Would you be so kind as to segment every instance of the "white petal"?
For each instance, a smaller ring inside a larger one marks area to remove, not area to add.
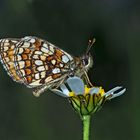
[[[63,84],[61,85],[60,86],[60,87],[63,92],[63,94],[66,94],[64,95],[69,96],[69,92],[70,92],[67,87]]]
[[[75,77],[70,77],[67,79],[67,83],[69,86],[72,92],[73,91],[76,95],[83,94],[85,91],[83,80],[78,77],[74,76]]]
[[[91,88],[89,93],[93,95],[94,94],[98,94],[100,90],[100,88],[98,87],[94,87],[92,88]]]
[[[125,89],[120,90],[122,91],[117,92],[115,92],[123,87],[120,86],[116,87],[110,90],[103,95],[107,98],[109,96],[111,97],[108,99],[112,99],[121,95],[127,90]],[[113,96],[110,96],[111,95]]]
[[[51,89],[51,91],[52,91],[58,95],[62,96],[63,97],[69,97],[69,94],[70,92],[67,87],[63,84],[61,85],[60,86],[60,90],[56,89]]]

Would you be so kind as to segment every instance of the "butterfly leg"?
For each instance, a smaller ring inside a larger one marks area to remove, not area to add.
[[[88,85],[92,87],[93,87],[93,85],[90,80],[86,71],[84,71],[84,77],[86,81],[86,83],[90,84]]]
[[[64,84],[64,82],[66,79],[67,75],[64,75],[62,79],[57,80],[52,83],[48,83],[41,86],[37,87],[33,89],[33,95],[37,97],[38,97],[47,89],[51,89],[49,90],[57,89],[63,82]]]
[[[56,92],[54,91],[59,88],[61,84],[62,85],[64,83],[65,83],[67,75],[65,76],[63,76],[65,77],[61,79],[55,86],[56,87],[54,87],[50,89],[52,92]]]
[[[33,89],[33,94],[35,97],[39,97],[44,91],[50,87],[51,86],[45,85],[41,86],[40,86]]]

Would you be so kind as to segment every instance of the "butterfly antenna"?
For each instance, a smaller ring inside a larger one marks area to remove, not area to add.
[[[89,54],[91,48],[95,42],[96,40],[94,37],[93,39],[88,41],[88,48],[87,46],[86,54]]]

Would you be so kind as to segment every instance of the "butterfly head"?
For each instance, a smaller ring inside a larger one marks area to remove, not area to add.
[[[93,59],[90,53],[90,50],[93,45],[95,42],[95,38],[91,39],[93,40],[89,40],[88,48],[87,49],[85,55],[81,56],[83,57],[81,58],[83,67],[87,70],[92,67],[93,63]]]
[[[82,56],[82,60],[81,58],[82,63],[81,61],[83,67],[85,67],[83,68],[87,70],[92,67],[93,63],[93,60],[91,55],[90,52],[87,56],[87,54]]]

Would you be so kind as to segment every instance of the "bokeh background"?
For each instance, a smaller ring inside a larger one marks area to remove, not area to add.
[[[140,75],[140,2],[135,0],[104,0],[100,1],[96,0],[38,0],[0,0],[0,38],[11,37],[16,37],[20,38],[29,35],[37,36],[43,38],[56,45],[73,55],[82,55],[86,50],[88,39],[95,37],[97,41],[91,51],[94,59],[94,66],[89,72],[90,78],[94,85],[100,86],[101,84],[106,91],[116,86],[121,85],[127,88],[127,90],[124,95],[113,100],[105,104],[102,110],[101,110],[92,117],[91,130],[91,139],[100,140],[133,140],[140,140]],[[47,91],[40,98],[36,98],[32,95],[32,91],[24,86],[12,81],[10,77],[6,73],[1,64],[0,67],[0,140],[82,140],[82,127],[81,122],[77,114],[71,108],[67,100],[52,93]]]

